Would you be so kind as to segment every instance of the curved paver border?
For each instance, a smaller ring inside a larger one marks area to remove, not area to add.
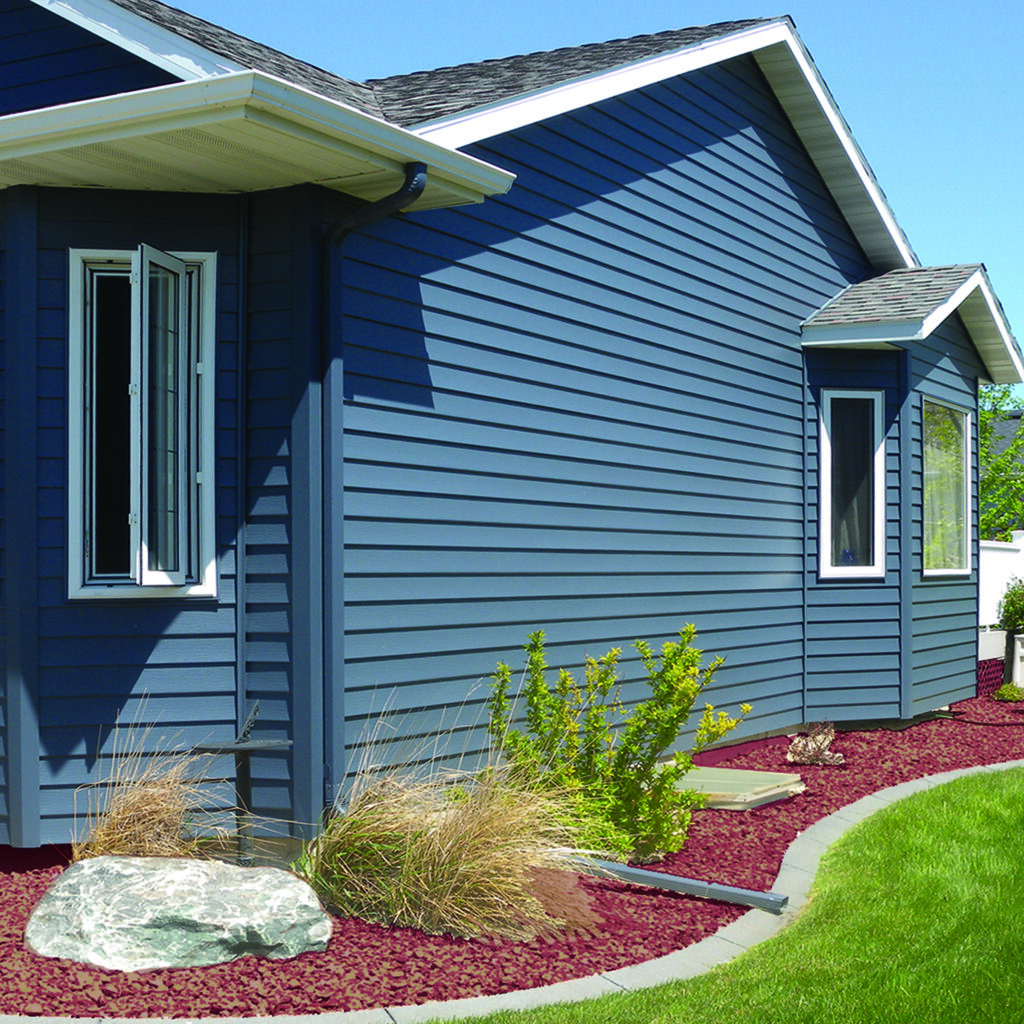
[[[788,848],[771,891],[790,896],[786,910],[777,915],[756,908],[702,941],[657,959],[595,975],[526,990],[440,1002],[312,1015],[235,1018],[175,1019],[168,1024],[394,1024],[422,1024],[427,1021],[479,1016],[502,1010],[517,1010],[600,997],[611,993],[629,991],[696,976],[729,961],[750,948],[774,936],[797,917],[808,899],[823,853],[848,830],[878,811],[908,797],[969,775],[998,772],[1024,766],[1024,759],[963,769],[922,777],[870,794],[820,820],[801,832]],[[0,1015],[0,1024],[114,1024],[152,1024],[159,1019],[39,1017]]]

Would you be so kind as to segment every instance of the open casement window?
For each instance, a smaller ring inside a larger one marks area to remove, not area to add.
[[[819,575],[824,578],[861,577],[882,577],[885,573],[885,502],[884,397],[881,392],[828,390],[822,392],[820,435],[820,532]]]
[[[74,597],[211,596],[217,592],[213,542],[212,435],[212,383],[203,372],[204,348],[212,349],[214,308],[215,259],[212,254],[167,254],[144,245],[134,252],[71,251],[69,387],[69,593]]]
[[[971,571],[970,556],[970,514],[969,510],[970,480],[970,415],[965,411],[924,397],[922,404],[923,530],[923,570],[925,575],[967,574]]]

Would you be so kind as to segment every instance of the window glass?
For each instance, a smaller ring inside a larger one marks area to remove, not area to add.
[[[926,572],[969,572],[968,485],[968,415],[963,411],[926,399],[923,403],[923,565]]]
[[[131,420],[130,397],[131,373],[131,286],[129,274],[97,270],[92,276],[92,370],[90,377],[92,435],[88,455],[88,478],[91,483],[91,530],[93,572],[99,576],[125,577],[131,574]]]
[[[215,259],[211,254],[193,254],[184,260],[142,245],[136,252],[71,251],[71,310],[69,372],[69,591],[74,597],[191,595],[210,596],[216,593],[213,492],[209,470],[213,459],[212,436],[200,434],[202,425],[212,423],[212,394],[203,386],[202,351],[205,339],[212,338],[215,312],[211,296]]]
[[[836,397],[831,401],[832,522],[831,565],[869,566],[875,563],[873,519],[874,477],[874,403],[869,399]]]
[[[882,428],[882,394],[875,392],[825,391],[822,397],[821,446],[821,536],[820,575],[825,576],[875,576],[884,574],[884,440]]]

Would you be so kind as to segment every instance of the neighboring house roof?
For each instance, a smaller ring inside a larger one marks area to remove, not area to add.
[[[991,421],[991,425],[994,437],[994,450],[996,455],[1000,454],[1007,449],[1020,429],[1022,424],[1023,410],[1007,410],[1000,418],[996,418]]]
[[[806,347],[892,347],[927,338],[954,313],[959,314],[995,383],[1016,383],[1024,377],[1024,363],[1001,306],[992,289],[983,264],[971,264],[939,267],[898,269],[847,287],[801,325]]]

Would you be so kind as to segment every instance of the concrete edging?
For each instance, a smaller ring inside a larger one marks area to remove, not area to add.
[[[776,880],[770,891],[789,895],[789,903],[782,915],[754,909],[700,942],[654,960],[583,978],[513,992],[448,1001],[312,1015],[235,1018],[174,1019],[173,1024],[377,1024],[423,1024],[428,1021],[480,1016],[502,1010],[521,1010],[564,1002],[576,1002],[609,994],[651,987],[670,981],[695,977],[730,961],[748,949],[774,936],[797,917],[806,903],[824,852],[853,826],[897,801],[966,776],[1024,767],[1024,759],[951,771],[913,780],[870,794],[818,821],[799,834],[785,854]],[[95,1024],[152,1024],[156,1019],[40,1017],[0,1015],[0,1024]]]

